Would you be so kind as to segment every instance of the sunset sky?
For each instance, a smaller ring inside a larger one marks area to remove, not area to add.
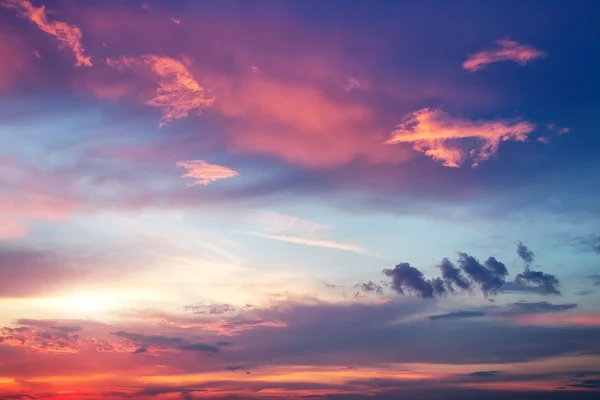
[[[110,400],[121,399],[324,399],[331,400],[454,399],[600,399],[600,34],[598,1],[523,0],[287,0],[0,0],[0,399]]]

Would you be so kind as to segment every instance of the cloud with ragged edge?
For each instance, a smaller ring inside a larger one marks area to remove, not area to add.
[[[188,186],[203,185],[205,186],[215,181],[234,177],[239,175],[236,171],[226,167],[214,164],[210,164],[203,160],[192,160],[188,161],[180,161],[175,164],[178,166],[187,169],[187,173],[181,176],[184,178],[191,178],[195,181]]]
[[[529,291],[546,295],[550,294],[560,295],[558,288],[560,281],[556,276],[539,271],[532,271],[529,266],[534,259],[534,254],[520,241],[517,247],[517,253],[526,263],[524,271],[516,275],[514,282],[507,282],[506,277],[510,274],[505,265],[494,257],[489,257],[482,263],[476,258],[464,252],[459,252],[457,264],[452,263],[448,258],[444,258],[439,266],[443,276],[427,279],[419,269],[405,262],[397,265],[392,269],[384,269],[382,273],[391,279],[391,288],[400,295],[414,295],[426,299],[441,297],[463,291],[470,292],[477,289],[487,298],[504,291]]]
[[[0,5],[17,10],[18,15],[29,20],[36,25],[41,30],[46,33],[56,37],[62,47],[67,47],[73,52],[76,61],[74,66],[83,66],[92,67],[91,57],[85,55],[85,50],[81,42],[82,37],[82,33],[79,27],[60,21],[49,21],[46,15],[46,10],[44,5],[37,7],[33,6],[29,0],[3,0]]]
[[[421,152],[448,167],[459,167],[469,160],[474,167],[495,155],[501,142],[510,141],[526,141],[529,134],[535,129],[535,124],[528,122],[514,122],[506,120],[471,120],[459,117],[455,117],[439,109],[424,108],[404,116],[401,123],[397,125],[390,137],[385,143],[390,144],[407,143],[413,145],[414,150]]]
[[[148,68],[156,80],[158,86],[154,97],[145,102],[149,105],[161,109],[163,113],[160,123],[161,127],[173,120],[187,117],[192,109],[199,113],[204,109],[213,105],[215,99],[209,96],[206,89],[194,77],[188,67],[192,62],[188,59],[178,60],[167,56],[145,55],[138,58],[128,57],[123,57],[116,59],[107,59],[106,64],[118,70],[130,69],[144,73],[143,68]]]
[[[473,72],[481,69],[490,64],[505,61],[512,61],[521,65],[525,65],[537,59],[543,58],[547,56],[545,52],[528,45],[522,44],[512,40],[504,39],[495,42],[497,46],[496,48],[484,50],[470,55],[467,60],[463,63],[463,68],[468,71]]]
[[[259,223],[263,225],[263,231],[248,232],[249,234],[255,236],[273,240],[310,246],[327,248],[353,252],[360,254],[371,255],[368,251],[360,246],[335,240],[327,234],[334,229],[330,226],[316,223],[294,216],[273,212],[262,211],[257,214],[255,218]]]

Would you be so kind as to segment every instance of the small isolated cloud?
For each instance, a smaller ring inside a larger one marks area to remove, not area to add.
[[[179,60],[170,57],[153,55],[146,55],[139,58],[123,57],[115,60],[111,59],[106,60],[108,65],[118,70],[131,69],[139,71],[144,67],[149,68],[156,79],[158,84],[155,97],[145,102],[151,106],[159,108],[163,111],[163,116],[160,121],[160,127],[173,120],[187,117],[192,109],[200,113],[202,109],[212,106],[215,99],[207,95],[206,89],[197,82],[186,65],[189,61],[185,63]]]
[[[451,320],[471,318],[482,317],[486,315],[486,313],[481,311],[457,311],[443,314],[433,315],[429,316],[428,318],[433,321],[438,320]]]
[[[495,295],[505,283],[505,277],[509,274],[505,266],[493,257],[490,257],[482,264],[474,257],[464,253],[459,253],[459,259],[458,264],[460,267],[473,283],[479,286],[484,296]]]
[[[355,285],[355,289],[356,288],[365,293],[370,293],[374,292],[380,294],[384,293],[383,292],[383,288],[382,286],[371,281],[367,281],[369,282],[362,282]]]
[[[526,263],[526,266],[529,266],[534,260],[534,253],[526,246],[521,242],[520,241],[517,245],[517,253],[520,258]]]
[[[501,142],[512,140],[525,142],[529,133],[534,130],[535,125],[529,122],[514,122],[506,120],[471,120],[459,117],[455,117],[439,109],[424,108],[404,116],[402,121],[392,133],[391,138],[386,141],[387,144],[408,143],[412,144],[415,150],[421,152],[448,167],[459,167],[469,160],[473,167],[495,155]]]
[[[553,294],[560,295],[561,293],[557,287],[561,284],[556,276],[539,271],[534,271],[527,268],[525,271],[517,275],[515,281],[517,284],[532,285],[540,289],[543,294]]]
[[[180,161],[176,163],[177,166],[182,167],[188,170],[187,174],[182,175],[182,178],[191,178],[196,181],[189,186],[200,185],[207,185],[215,181],[238,176],[238,173],[232,169],[214,164],[210,164],[202,160],[192,160],[188,161]]]
[[[596,274],[588,277],[592,283],[592,284],[596,286],[600,286],[600,275]]]
[[[76,61],[74,66],[92,66],[91,58],[85,55],[84,47],[81,42],[82,37],[82,33],[79,27],[60,21],[50,21],[47,19],[45,6],[36,7],[28,0],[5,0],[0,4],[8,8],[16,9],[19,16],[27,19],[39,27],[39,29],[57,38],[61,47],[67,47],[73,52]]]
[[[264,232],[250,232],[251,235],[268,239],[311,246],[327,248],[353,252],[361,254],[369,255],[370,253],[362,247],[355,245],[338,241],[331,238],[328,234],[334,228],[327,225],[314,223],[294,216],[282,214],[274,212],[262,212],[257,215],[257,219],[264,225]]]
[[[521,44],[512,40],[505,39],[496,41],[497,48],[484,50],[470,55],[467,60],[463,63],[463,69],[473,72],[482,69],[488,64],[505,61],[512,61],[522,65],[526,65],[534,60],[546,57],[547,53],[528,45]]]

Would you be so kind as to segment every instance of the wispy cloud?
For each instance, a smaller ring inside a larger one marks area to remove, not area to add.
[[[85,55],[85,51],[81,41],[82,37],[82,33],[79,27],[60,21],[50,21],[47,19],[45,6],[36,7],[28,0],[5,0],[1,4],[6,7],[16,9],[19,15],[24,18],[28,19],[33,23],[37,25],[39,29],[57,38],[62,46],[69,48],[74,54],[76,61],[75,66],[92,66],[91,58]]]
[[[262,212],[258,214],[258,218],[264,226],[264,232],[251,232],[248,234],[268,239],[311,246],[321,247],[353,252],[367,255],[371,253],[359,246],[337,241],[329,237],[327,233],[334,229],[331,226],[319,224],[293,216],[272,212]]]
[[[481,162],[490,158],[497,152],[500,142],[512,140],[517,141],[526,141],[528,134],[534,130],[535,124],[528,122],[513,122],[506,120],[470,120],[465,118],[453,116],[439,109],[424,108],[404,116],[402,121],[392,133],[391,138],[387,140],[387,144],[412,143],[414,149],[425,154],[449,167],[458,167],[468,160],[472,160],[472,166],[476,166]]]
[[[173,120],[187,117],[192,109],[199,112],[203,109],[212,106],[215,99],[207,95],[207,91],[193,76],[186,64],[190,64],[189,60],[181,61],[170,57],[153,55],[145,55],[138,59],[129,57],[122,57],[116,60],[110,59],[106,61],[108,65],[119,70],[127,68],[137,69],[141,66],[147,66],[157,79],[158,84],[155,97],[145,102],[149,105],[162,109],[163,113],[160,124],[162,126]]]
[[[467,60],[463,63],[463,69],[470,71],[476,71],[482,69],[488,64],[504,61],[512,61],[521,65],[525,65],[537,59],[546,57],[546,53],[531,46],[519,43],[512,40],[505,39],[496,41],[497,48],[484,50],[470,55]]]
[[[232,169],[214,164],[210,164],[202,160],[192,160],[190,161],[180,161],[176,163],[177,166],[182,167],[188,170],[187,174],[182,175],[182,178],[191,178],[195,180],[190,186],[197,185],[207,185],[215,181],[238,176],[238,173]]]

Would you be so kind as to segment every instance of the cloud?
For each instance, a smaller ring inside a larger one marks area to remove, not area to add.
[[[505,61],[512,61],[521,65],[525,65],[537,59],[547,57],[546,53],[531,46],[522,44],[512,40],[504,39],[496,41],[497,47],[493,49],[484,50],[470,55],[463,65],[464,69],[471,72],[479,70],[483,68],[488,64]]]
[[[57,38],[61,46],[67,47],[73,52],[76,61],[74,66],[83,66],[92,67],[91,58],[85,55],[84,47],[81,42],[82,37],[82,33],[79,27],[60,21],[50,21],[47,19],[45,6],[34,7],[29,0],[4,0],[0,5],[10,8],[16,9],[19,16],[28,19],[37,26],[41,30]]]
[[[388,277],[392,278],[392,289],[401,295],[414,294],[419,297],[426,298],[432,298],[436,295],[440,295],[445,293],[443,286],[441,294],[435,290],[441,288],[431,280],[426,280],[421,271],[407,263],[400,263],[393,268],[395,269],[384,269],[383,272]]]
[[[365,249],[356,245],[337,241],[329,237],[328,232],[334,228],[327,225],[319,224],[293,216],[274,212],[265,212],[263,211],[256,216],[257,221],[263,224],[265,232],[248,232],[251,235],[273,240],[310,246],[321,247],[345,251],[349,251],[366,255],[372,255]]]
[[[489,257],[482,266],[476,258],[465,253],[459,253],[458,265],[469,278],[471,281],[479,286],[484,296],[494,295],[501,289],[505,282],[505,278],[508,272],[504,264],[497,261],[494,257]]]
[[[354,287],[365,293],[370,293],[374,292],[378,294],[382,294],[383,292],[383,288],[382,286],[371,281],[367,281],[369,282],[362,282],[355,285]]]
[[[212,315],[216,315],[233,312],[237,311],[237,307],[230,304],[223,303],[219,304],[209,304],[198,303],[184,306],[184,310],[190,311],[195,314]]]
[[[187,174],[182,175],[182,178],[191,178],[196,181],[189,186],[200,185],[207,185],[218,180],[239,176],[237,172],[229,168],[213,164],[210,164],[202,160],[193,160],[189,161],[180,161],[176,163],[177,166],[182,167],[188,170]]]
[[[175,119],[186,118],[193,109],[198,112],[213,105],[215,99],[207,94],[207,90],[197,82],[186,65],[192,62],[188,60],[181,61],[170,57],[153,55],[144,55],[139,58],[123,57],[119,59],[107,59],[107,64],[118,70],[123,70],[129,68],[144,73],[144,67],[148,67],[157,80],[158,85],[155,97],[146,101],[148,105],[162,109],[163,115],[160,121],[160,126],[163,126]]]
[[[578,236],[571,239],[571,243],[575,246],[585,248],[583,249],[588,249],[600,254],[600,235],[596,234],[589,234],[582,236]]]
[[[538,314],[559,312],[566,311],[573,309],[577,307],[577,303],[558,304],[554,304],[544,301],[542,302],[520,302],[508,304],[504,307],[508,308],[500,314],[505,315],[515,315]]]
[[[468,374],[467,375],[467,376],[482,377],[492,377],[502,373],[502,371],[478,371]]]
[[[540,271],[535,271],[527,269],[521,273],[516,276],[515,281],[517,284],[521,284],[528,285],[532,284],[539,289],[540,289],[543,294],[551,294],[560,295],[561,293],[557,288],[560,284],[560,283],[557,277],[551,274],[544,273]]]
[[[148,335],[123,331],[118,331],[113,333],[113,335],[130,340],[138,346],[138,350],[136,352],[141,348],[147,349],[151,346],[161,349],[170,349],[186,351],[190,351],[208,353],[219,353],[220,347],[207,344],[190,342],[180,337],[176,337],[157,335]]]
[[[534,260],[534,253],[526,246],[521,242],[519,242],[517,246],[517,253],[519,256],[526,264],[528,267]]]
[[[471,287],[470,281],[464,276],[459,268],[455,267],[453,263],[448,259],[444,258],[439,266],[442,272],[442,277],[446,283],[448,287],[449,291],[454,292],[456,287],[462,290],[469,290]]]
[[[596,286],[600,286],[600,275],[598,274],[594,275],[592,275],[588,277],[592,283],[592,284]]]
[[[440,320],[447,320],[445,319],[452,320],[470,318],[474,318],[486,316],[486,312],[476,311],[457,311],[443,314],[432,315],[428,317],[431,321]]]
[[[448,167],[459,167],[469,160],[474,168],[481,162],[489,159],[497,153],[500,142],[511,140],[525,142],[529,133],[534,130],[535,125],[529,122],[513,122],[506,120],[471,120],[453,116],[439,109],[424,108],[406,115],[386,142],[387,144],[408,143],[413,144],[414,149],[427,155]]]

